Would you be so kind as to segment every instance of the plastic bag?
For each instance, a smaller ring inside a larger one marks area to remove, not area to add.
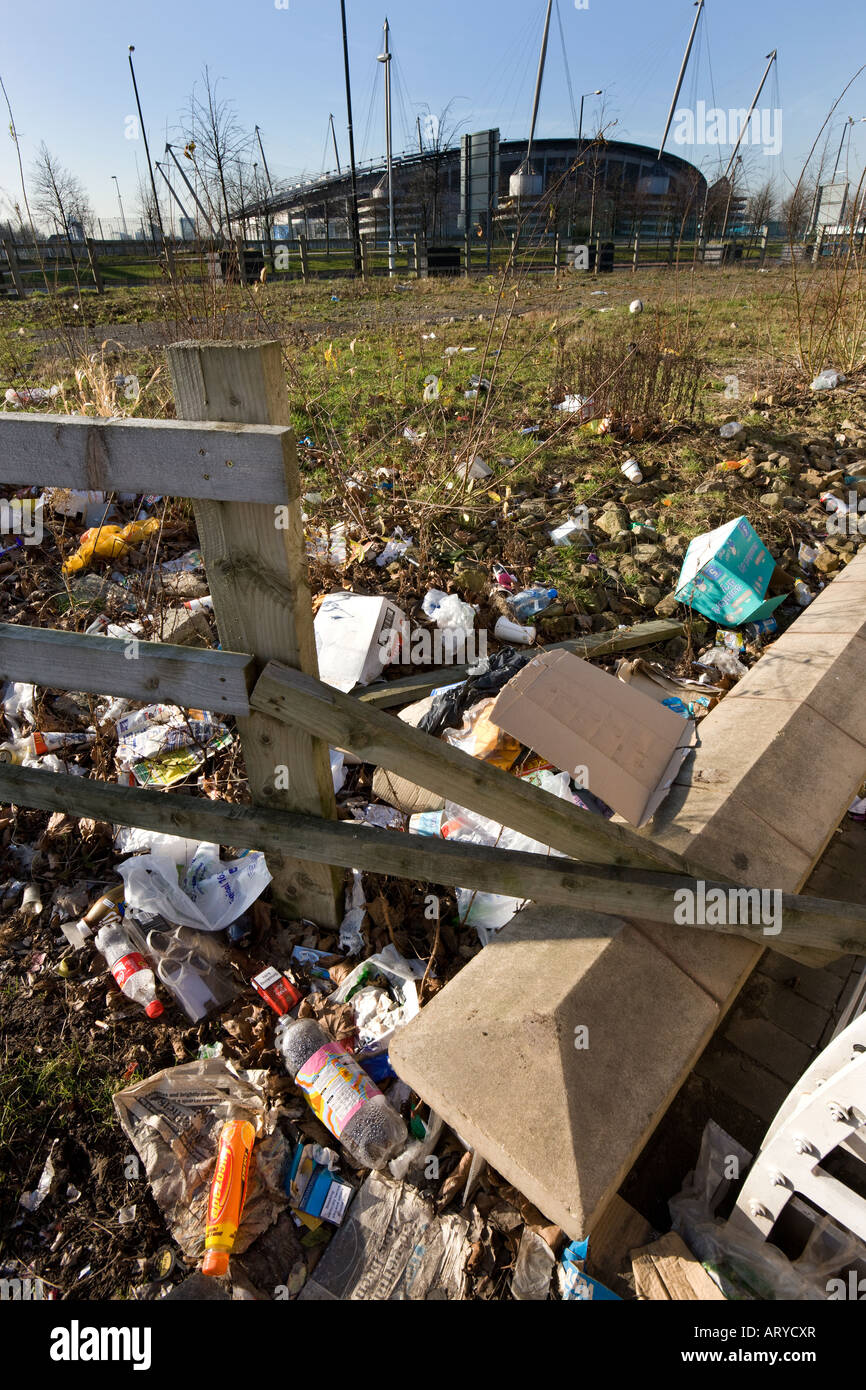
[[[262,893],[272,879],[263,854],[256,851],[249,852],[233,861],[220,861],[218,845],[204,842],[197,845],[191,861],[185,866],[187,840],[177,840],[174,845],[163,843],[147,854],[129,860],[117,868],[126,885],[125,900],[134,911],[163,917],[169,922],[207,932],[222,930],[243,914]],[[168,842],[175,837],[163,837]]]
[[[422,604],[422,611],[441,629],[473,631],[477,611],[474,606],[461,600],[457,594],[449,594],[434,588],[427,591]]]
[[[425,967],[422,962],[412,962],[404,958],[392,943],[360,964],[342,981],[338,989],[328,998],[334,1003],[351,1002],[358,1032],[358,1045],[355,1052],[359,1060],[385,1052],[394,1032],[418,1014],[419,1008],[416,981],[423,976]],[[371,982],[381,975],[390,985],[390,990]]]
[[[160,522],[155,518],[143,521],[134,521],[123,527],[109,526],[94,527],[82,534],[77,552],[62,565],[63,572],[67,574],[76,573],[86,568],[94,558],[115,559],[125,555],[149,536],[160,529]]]
[[[486,696],[495,696],[532,656],[530,652],[516,650],[512,647],[504,647],[488,659],[486,669],[464,682],[444,688],[434,696],[430,709],[416,725],[423,731],[435,735],[447,728],[460,726],[465,711],[472,705]]]
[[[347,900],[345,915],[341,923],[339,933],[339,949],[349,955],[358,955],[364,948],[364,941],[361,931],[361,927],[366,911],[366,902],[364,894],[362,875],[358,869],[352,869],[353,879],[352,888]]]
[[[835,388],[845,382],[846,378],[844,374],[829,368],[825,368],[819,374],[811,383],[810,389],[814,391],[830,390]]]
[[[520,752],[521,745],[518,740],[490,721],[489,715],[496,700],[491,697],[480,701],[464,712],[461,729],[445,729],[442,735],[443,741],[473,756],[507,771],[514,763]]]
[[[827,1301],[827,1278],[857,1260],[861,1245],[853,1235],[848,1249],[827,1240],[828,1218],[819,1219],[800,1257],[792,1262],[780,1249],[756,1235],[732,1229],[713,1217],[731,1183],[726,1174],[731,1156],[737,1158],[741,1175],[745,1175],[751,1155],[712,1120],[705,1125],[696,1169],[689,1174],[680,1192],[668,1202],[675,1229],[729,1298],[769,1300]]]
[[[553,1250],[539,1234],[525,1226],[521,1236],[511,1287],[512,1296],[518,1300],[544,1301],[548,1298],[551,1279],[556,1261]]]

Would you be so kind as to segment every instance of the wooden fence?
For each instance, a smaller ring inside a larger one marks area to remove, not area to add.
[[[234,716],[243,748],[252,806],[9,765],[0,766],[0,802],[84,816],[266,852],[279,909],[330,927],[341,919],[342,872],[346,867],[671,923],[676,889],[730,885],[634,831],[583,810],[397,720],[374,701],[340,693],[318,680],[300,501],[300,481],[279,344],[205,345],[190,343],[168,349],[179,421],[112,420],[36,414],[0,414],[0,482],[172,495],[192,499],[222,651],[141,642],[132,658],[126,640],[0,623],[0,676],[59,689],[168,701]],[[339,746],[551,847],[558,855],[529,854],[415,836],[336,820],[328,746]],[[782,900],[787,941],[860,952],[866,944],[866,906],[786,895]],[[762,940],[760,927],[711,927]]]

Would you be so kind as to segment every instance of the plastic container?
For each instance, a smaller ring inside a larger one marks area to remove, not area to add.
[[[532,645],[536,637],[536,627],[531,625],[524,626],[504,616],[500,616],[494,628],[494,638],[503,643],[523,645]]]
[[[794,586],[793,592],[793,596],[800,607],[807,607],[813,600],[813,596],[805,583],[801,580],[797,580]]]
[[[241,1219],[247,1191],[251,1157],[256,1135],[255,1127],[248,1120],[229,1120],[223,1125],[220,1135],[216,1165],[209,1193],[206,1224],[205,1252],[201,1274],[218,1277],[227,1274],[230,1254],[233,1248]]]
[[[30,882],[24,890],[20,909],[23,915],[28,918],[34,918],[42,913],[43,905],[41,891],[35,883]]]
[[[402,1119],[354,1057],[341,1043],[331,1040],[313,1019],[292,1019],[288,1014],[277,1023],[274,1041],[289,1073],[303,1092],[316,1115],[352,1157],[365,1167],[380,1168],[406,1143],[407,1129]]]
[[[163,1006],[156,995],[154,974],[143,955],[137,950],[135,941],[123,923],[114,907],[105,916],[101,927],[95,938],[96,948],[103,954],[114,978],[124,995],[141,1005],[149,1018],[154,1019],[163,1014]]]
[[[637,484],[643,481],[643,475],[636,461],[632,459],[628,459],[622,464],[620,470],[630,482]]]
[[[515,617],[521,622],[550,606],[558,598],[558,592],[555,588],[548,589],[541,586],[533,586],[515,594],[510,600],[512,611]]]
[[[409,833],[438,837],[441,835],[444,814],[443,810],[419,812],[409,816]]]
[[[89,731],[78,733],[36,731],[19,739],[15,739],[0,744],[0,761],[19,765],[27,758],[41,757],[51,752],[68,747],[79,748],[95,741],[95,733]]]
[[[124,900],[125,884],[121,883],[95,900],[81,919],[75,922],[62,923],[61,929],[72,946],[81,948],[93,934],[94,927],[104,919],[109,912],[116,913],[117,906]]]

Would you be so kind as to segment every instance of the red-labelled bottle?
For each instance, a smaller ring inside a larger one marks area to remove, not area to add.
[[[154,973],[144,956],[140,953],[134,940],[123,924],[116,909],[112,908],[105,913],[102,926],[96,935],[94,945],[104,956],[114,978],[124,995],[141,1005],[149,1018],[154,1019],[164,1013],[163,1005],[157,997]]]

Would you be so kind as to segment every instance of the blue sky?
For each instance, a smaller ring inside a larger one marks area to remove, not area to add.
[[[40,0],[38,15],[2,0],[0,67],[12,104],[27,166],[41,140],[84,181],[97,215],[118,216],[111,174],[117,175],[129,214],[137,207],[136,153],[143,168],[142,141],[125,139],[126,117],[135,111],[127,63],[127,45],[134,42],[136,68],[152,152],[160,157],[167,124],[172,135],[205,62],[248,129],[260,125],[274,181],[334,166],[326,141],[328,113],[334,111],[342,161],[347,157],[338,0],[280,0],[148,0],[147,5],[125,6],[103,0]],[[383,149],[381,67],[375,63],[387,6],[395,55],[395,146],[406,145],[418,114],[441,112],[448,103],[462,131],[498,125],[504,139],[526,136],[545,0],[347,0],[358,158],[377,156]],[[783,147],[777,159],[749,149],[746,175],[754,186],[773,173],[780,185],[794,178],[830,105],[866,55],[866,9],[861,0],[834,0],[832,7],[794,6],[787,0],[707,0],[697,45],[678,105],[747,107],[773,46],[779,49],[777,72],[765,88],[760,105],[783,111]],[[574,95],[604,88],[604,117],[610,136],[653,145],[660,137],[694,10],[688,0],[579,0],[558,0]],[[562,136],[575,133],[558,23],[555,12],[537,133]],[[4,109],[0,142],[0,209],[19,196],[17,168]],[[841,102],[828,143],[833,163],[845,116],[866,117],[866,74]],[[673,144],[670,148],[714,172],[731,151]],[[853,127],[849,168],[861,168],[866,155],[866,124]],[[601,107],[598,98],[586,98],[583,133],[594,130]]]

